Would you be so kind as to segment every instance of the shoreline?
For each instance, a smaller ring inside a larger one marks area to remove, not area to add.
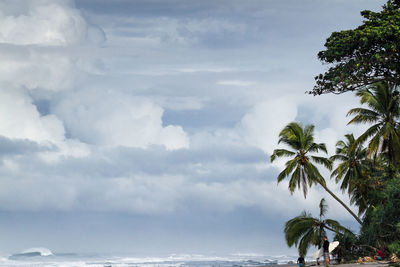
[[[389,262],[385,261],[381,262],[374,262],[356,263],[352,263],[336,264],[332,264],[329,266],[334,267],[334,266],[341,267],[359,267],[363,266],[374,267],[384,267],[389,266]],[[290,263],[286,264],[277,264],[277,266],[282,267],[295,267],[299,266],[295,263]],[[314,261],[313,263],[306,264],[305,267],[317,266]],[[261,266],[256,266],[259,267],[270,267],[273,265],[263,265]],[[324,264],[322,264],[318,266],[324,267]]]

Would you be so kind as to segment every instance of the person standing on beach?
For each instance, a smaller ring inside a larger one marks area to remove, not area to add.
[[[301,254],[297,261],[299,267],[304,267],[305,265],[305,261],[303,256]]]
[[[374,258],[379,261],[383,260],[384,255],[382,251],[379,249],[377,250],[376,251],[376,256]]]
[[[325,260],[325,264],[326,266],[330,264],[329,249],[329,242],[326,236],[324,236],[323,240],[324,240],[323,244],[322,248],[323,246],[323,255]]]

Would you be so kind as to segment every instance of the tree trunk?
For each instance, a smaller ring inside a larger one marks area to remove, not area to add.
[[[362,225],[362,221],[361,220],[346,204],[340,199],[330,190],[329,190],[325,184],[320,183],[323,188],[336,200],[354,217],[360,225]]]
[[[333,229],[334,228],[331,228],[325,225],[325,226],[322,227],[327,228],[325,229],[329,230],[337,234],[341,234],[342,233],[338,231]],[[321,243],[323,243],[323,237],[321,240]]]
[[[390,133],[389,137],[388,148],[388,158],[389,162],[388,166],[389,170],[389,177],[391,180],[394,176],[394,172],[393,168],[394,164],[394,156],[392,136]]]

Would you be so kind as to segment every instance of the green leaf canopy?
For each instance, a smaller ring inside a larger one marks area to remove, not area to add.
[[[356,90],[383,80],[390,82],[396,85],[400,85],[400,0],[389,0],[383,7],[382,12],[374,12],[367,10],[360,12],[365,19],[362,25],[354,29],[337,32],[333,32],[326,41],[325,45],[326,49],[318,53],[318,57],[323,63],[334,64],[326,72],[315,77],[316,83],[315,87],[309,93],[316,95],[327,93],[341,93]]]

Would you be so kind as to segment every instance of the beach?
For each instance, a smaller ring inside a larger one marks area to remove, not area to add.
[[[375,262],[357,263],[337,264],[332,264],[329,266],[342,267],[378,267],[389,266],[389,262],[385,261],[381,261],[383,262]],[[280,264],[276,266],[283,267],[297,267],[298,265],[294,263],[295,264]],[[306,263],[306,267],[317,266],[313,261],[313,263],[307,264]],[[259,266],[262,267],[269,267],[272,265],[266,265],[264,266]],[[324,267],[323,266],[325,265],[322,264],[318,266]]]

